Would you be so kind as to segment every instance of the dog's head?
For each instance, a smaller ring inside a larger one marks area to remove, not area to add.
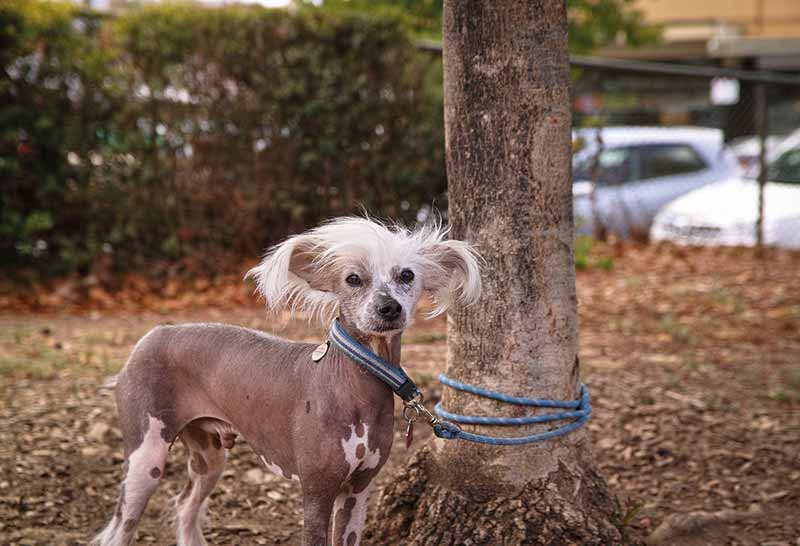
[[[287,307],[301,310],[328,323],[337,313],[364,336],[393,335],[410,325],[418,299],[428,293],[436,303],[430,317],[443,313],[456,299],[467,305],[478,300],[481,288],[478,259],[474,250],[465,242],[445,239],[448,230],[437,226],[425,226],[413,231],[397,226],[390,227],[368,219],[347,217],[336,219],[302,234],[291,237],[271,249],[260,264],[246,274],[255,279],[259,290],[273,310]]]

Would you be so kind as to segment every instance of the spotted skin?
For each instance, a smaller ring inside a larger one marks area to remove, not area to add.
[[[207,499],[224,470],[227,454],[220,444],[216,444],[212,441],[213,435],[198,427],[190,425],[180,433],[181,440],[190,452],[188,467],[189,480],[183,490],[175,500],[175,522],[178,544],[189,546],[205,546],[206,542],[202,533],[201,524],[205,511]]]
[[[248,329],[223,325],[160,326],[139,343],[117,380],[116,393],[128,469],[118,509],[108,527],[94,541],[101,546],[130,544],[142,510],[161,479],[170,444],[178,438],[189,447],[188,483],[176,501],[178,545],[183,546],[205,545],[200,527],[205,503],[224,467],[226,450],[239,436],[259,454],[265,466],[283,478],[299,481],[304,487],[305,505],[303,539],[305,545],[345,544],[351,532],[359,542],[366,513],[367,486],[387,460],[392,444],[394,415],[393,394],[387,386],[363,370],[332,346],[321,362],[313,363],[310,358],[316,344],[294,343]],[[371,347],[387,359],[399,360],[399,335],[392,339],[374,341]],[[333,507],[349,495],[353,507],[340,517],[343,535],[331,536]],[[287,409],[287,392],[298,407]],[[141,393],[142,384],[153,390]],[[270,416],[253,420],[252,415]]]
[[[150,497],[155,491],[161,479],[169,447],[168,443],[163,440],[162,433],[165,423],[148,414],[146,427],[141,436],[143,442],[126,456],[125,475],[120,491],[120,496],[112,519],[106,527],[91,543],[102,546],[110,545],[121,546],[132,544],[135,538],[135,533],[138,523]]]
[[[302,539],[304,546],[357,545],[362,537],[370,486],[389,456],[393,438],[394,402],[390,388],[332,346],[319,361],[311,359],[318,344],[292,342],[246,328],[217,324],[192,324],[156,327],[139,341],[116,380],[115,392],[125,456],[124,480],[112,519],[93,543],[103,546],[130,545],[145,506],[162,477],[169,446],[178,439],[188,446],[188,483],[176,499],[178,546],[204,546],[200,524],[207,499],[224,468],[227,453],[240,437],[253,448],[267,468],[285,478],[298,480],[303,487],[304,521]],[[420,295],[430,293],[435,304],[433,315],[443,312],[452,301],[475,302],[481,292],[478,259],[467,243],[446,239],[446,228],[426,226],[414,231],[390,227],[362,218],[343,218],[290,238],[273,249],[249,274],[272,309],[290,307],[304,310],[311,316],[338,316],[344,331],[390,363],[400,363],[400,336],[411,321]]]

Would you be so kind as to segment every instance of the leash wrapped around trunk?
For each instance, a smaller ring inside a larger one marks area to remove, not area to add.
[[[346,333],[337,319],[333,321],[329,333],[329,342],[341,350],[357,364],[388,385],[405,403],[403,416],[409,424],[406,437],[411,438],[412,423],[422,415],[432,427],[436,436],[445,439],[455,439],[491,445],[519,445],[548,440],[565,435],[585,425],[591,416],[592,410],[587,386],[582,383],[578,400],[566,401],[517,397],[481,388],[454,380],[443,374],[439,376],[439,381],[447,387],[505,403],[524,406],[567,410],[535,416],[506,418],[502,417],[470,416],[452,413],[443,409],[440,401],[434,410],[438,417],[429,412],[423,405],[423,396],[415,384],[401,367],[390,364]],[[472,425],[497,426],[518,426],[538,424],[565,420],[570,422],[551,430],[523,437],[497,437],[475,434],[462,430],[456,423]]]

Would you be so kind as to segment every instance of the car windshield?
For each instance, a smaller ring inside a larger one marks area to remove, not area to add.
[[[620,185],[630,182],[657,179],[679,175],[687,175],[704,170],[707,166],[703,160],[691,146],[681,143],[645,144],[633,146],[610,147],[583,157],[574,164],[573,180],[586,180],[593,181],[602,186]]]
[[[800,184],[800,148],[794,148],[785,152],[776,159],[773,163],[768,166],[767,176],[767,180],[780,183]]]

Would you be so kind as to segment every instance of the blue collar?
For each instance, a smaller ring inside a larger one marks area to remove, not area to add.
[[[386,384],[402,399],[408,403],[419,395],[419,389],[400,366],[395,366],[386,361],[346,333],[337,318],[332,323],[328,335],[329,341],[353,361]]]

